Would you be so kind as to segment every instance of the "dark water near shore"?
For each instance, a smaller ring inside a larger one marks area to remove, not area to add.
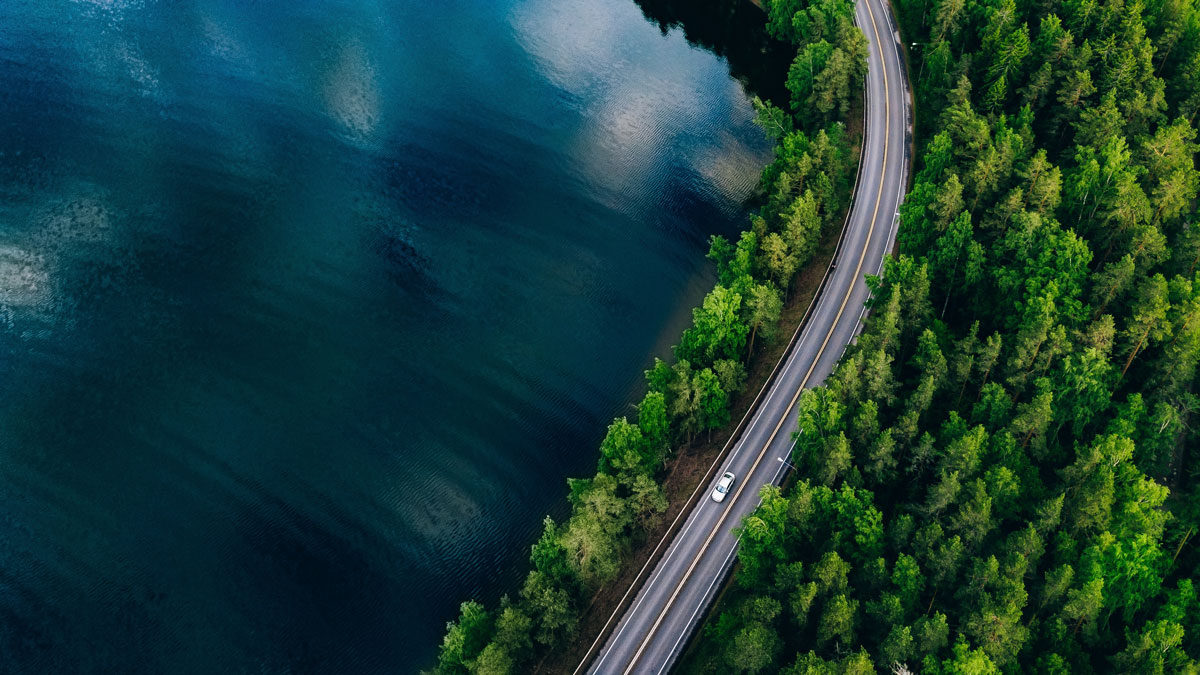
[[[591,472],[598,439],[611,416],[629,411],[647,362],[669,346],[712,277],[702,258],[709,234],[735,232],[768,150],[729,62],[687,41],[672,16],[660,16],[665,34],[630,0],[187,2],[6,0],[0,3],[0,672],[159,673],[411,672],[429,663],[444,623],[470,594],[492,599],[513,585],[545,513],[562,510],[566,476]],[[650,16],[672,3],[644,2]]]

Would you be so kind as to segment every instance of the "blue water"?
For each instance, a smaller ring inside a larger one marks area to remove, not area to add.
[[[0,673],[398,673],[429,665],[444,625],[464,597],[494,598],[513,588],[544,514],[563,512],[566,477],[592,472],[599,438],[612,415],[628,412],[652,356],[664,354],[712,278],[703,256],[709,234],[735,232],[769,148],[726,61],[647,21],[632,0],[291,1],[0,1]]]

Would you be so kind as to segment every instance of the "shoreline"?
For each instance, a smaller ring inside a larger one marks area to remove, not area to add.
[[[821,288],[825,273],[836,252],[842,229],[827,233],[821,240],[813,259],[798,273],[785,301],[777,327],[779,338],[751,358],[744,387],[730,406],[730,422],[714,433],[711,440],[698,437],[689,445],[680,448],[672,460],[661,483],[668,500],[668,508],[659,515],[659,522],[634,543],[618,577],[595,592],[579,620],[578,635],[591,638],[573,643],[571,649],[550,652],[531,672],[540,675],[571,675],[579,664],[605,623],[620,604],[626,592],[654,553],[654,547],[668,532],[680,511],[687,507],[691,496],[725,448],[727,442],[766,384],[790,343],[782,336],[790,336],[804,318],[808,308]],[[857,158],[862,142],[862,103],[858,102],[851,111],[846,135],[852,140],[851,153]]]

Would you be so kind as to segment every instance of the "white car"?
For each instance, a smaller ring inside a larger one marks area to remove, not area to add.
[[[725,472],[718,482],[711,495],[713,500],[717,502],[723,502],[726,495],[730,490],[735,479],[735,475],[730,472]]]

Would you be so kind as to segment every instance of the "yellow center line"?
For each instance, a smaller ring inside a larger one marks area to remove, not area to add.
[[[825,350],[854,290],[854,282],[860,274],[873,233],[882,197],[890,136],[890,99],[886,67],[882,67],[885,99],[885,136],[878,191],[868,232],[850,285],[835,317],[818,351],[797,390],[753,464],[746,474],[748,479],[753,474],[785,422],[788,414],[797,401]],[[705,540],[670,597],[641,643],[624,672],[629,675],[647,646],[713,539],[721,530],[722,525],[732,508],[724,509],[718,521]],[[880,54],[881,67],[883,63],[883,47],[870,1],[866,0],[866,6]],[[731,504],[736,501],[750,480],[744,480],[731,499]]]

